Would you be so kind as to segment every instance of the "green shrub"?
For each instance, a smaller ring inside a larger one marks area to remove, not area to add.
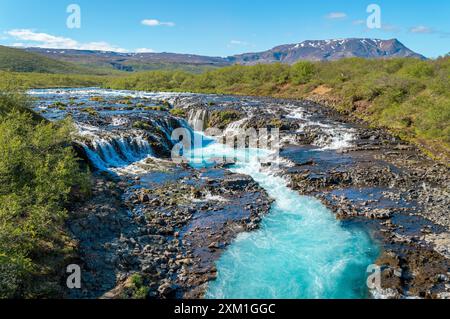
[[[417,79],[428,77],[432,77],[434,74],[434,66],[427,61],[413,61],[415,62],[410,62],[404,66],[401,70],[401,73],[405,74]]]
[[[312,78],[314,74],[315,70],[314,64],[310,62],[302,61],[298,62],[291,67],[290,72],[290,78],[292,83],[297,85],[302,84],[309,82]]]
[[[131,298],[134,299],[146,299],[148,295],[150,289],[144,285],[144,280],[141,275],[137,274],[133,274],[131,278],[131,288],[130,286],[131,292]]]
[[[42,273],[41,267],[37,267],[37,259],[41,258],[59,241],[67,212],[65,208],[75,187],[82,192],[87,192],[89,187],[88,174],[80,169],[78,161],[70,144],[73,126],[69,120],[57,123],[51,123],[34,116],[21,105],[16,103],[22,99],[9,94],[1,93],[0,98],[0,175],[0,298],[6,298],[30,296],[29,291],[36,273]]]

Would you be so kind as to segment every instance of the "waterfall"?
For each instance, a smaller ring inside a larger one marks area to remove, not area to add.
[[[225,137],[227,135],[238,135],[242,133],[242,130],[245,126],[248,120],[247,118],[243,118],[243,119],[230,123],[225,130],[224,133]]]
[[[109,131],[103,130],[97,127],[81,124],[78,125],[80,138],[78,142],[83,148],[92,164],[97,169],[106,171],[112,168],[124,167],[147,157],[154,155],[153,150],[149,142],[144,136],[143,132],[135,131],[128,132],[122,131]]]
[[[142,136],[120,136],[104,137],[96,136],[91,142],[85,143],[80,142],[87,154],[90,160],[95,167],[100,170],[106,170],[113,168],[123,167],[146,158],[153,155],[153,151],[148,141]]]
[[[126,127],[122,128],[115,128],[111,130],[85,124],[79,123],[77,125],[80,137],[78,142],[83,148],[90,161],[95,168],[105,171],[117,171],[118,168],[123,168],[129,166],[134,163],[139,162],[149,157],[160,157],[169,156],[173,146],[177,141],[173,141],[171,137],[173,130],[180,127],[189,128],[189,126],[184,120],[180,120],[172,117],[166,117],[162,118],[156,118],[146,119],[146,123],[150,124],[147,130],[137,130]],[[121,123],[120,119],[113,118],[113,124]]]
[[[189,124],[194,130],[199,131],[204,131],[207,127],[208,118],[209,114],[207,109],[193,109],[189,112],[188,121]]]

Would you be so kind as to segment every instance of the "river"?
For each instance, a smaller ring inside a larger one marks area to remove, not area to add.
[[[366,284],[367,268],[378,256],[378,248],[365,231],[357,227],[341,223],[320,201],[312,197],[304,196],[289,188],[288,181],[273,167],[260,164],[261,154],[272,156],[268,151],[255,149],[235,149],[224,146],[205,136],[206,142],[189,152],[192,167],[202,168],[209,159],[230,155],[236,158],[235,164],[227,168],[233,172],[247,175],[253,178],[274,200],[269,214],[264,217],[258,230],[240,234],[221,256],[217,263],[217,280],[209,282],[206,298],[369,298]],[[141,100],[146,103],[173,99],[180,95],[172,93],[148,93],[91,89],[34,90],[29,94],[40,100],[35,109],[50,119],[60,119],[70,113],[78,127],[80,135],[90,141],[80,140],[94,167],[99,170],[109,171],[119,175],[137,175],[145,173],[145,165],[138,165],[148,157],[158,157],[154,144],[159,143],[169,147],[171,131],[178,125],[187,126],[187,122],[181,119],[176,123],[169,122],[160,114],[147,110],[127,108],[105,108],[101,98],[132,98],[134,104]],[[144,117],[165,133],[163,137],[157,134],[142,134],[138,128],[130,129],[126,121],[131,117]],[[317,139],[323,149],[346,147],[352,137],[351,132],[337,126],[332,128],[337,132],[326,146],[321,138]],[[100,120],[92,120],[84,109],[89,107],[97,111],[101,116],[113,119],[106,124]],[[301,110],[292,109],[290,113],[292,120],[304,119]],[[236,130],[240,123],[233,122],[227,126],[229,130]],[[57,101],[63,103],[59,109],[52,106]],[[320,124],[326,128],[331,128],[328,124]],[[240,102],[237,97],[233,102]]]

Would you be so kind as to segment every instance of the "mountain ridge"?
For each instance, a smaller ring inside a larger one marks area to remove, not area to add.
[[[390,39],[386,40],[365,38],[349,38],[347,39],[315,40],[308,40],[298,43],[280,45],[265,51],[239,54],[226,57],[205,56],[194,54],[170,53],[166,52],[158,53],[149,52],[145,53],[121,53],[110,51],[80,50],[68,49],[53,49],[33,47],[22,49],[28,52],[42,55],[57,60],[65,62],[76,63],[83,66],[109,68],[127,72],[166,69],[200,70],[208,68],[215,68],[237,64],[248,65],[278,63],[294,64],[299,61],[330,61],[353,57],[372,59],[406,57],[421,59],[427,59],[423,56],[411,50],[396,39]]]
[[[332,61],[344,58],[356,57],[367,58],[384,58],[407,57],[422,59],[426,59],[425,57],[411,50],[396,39],[383,40],[379,39],[363,38],[349,38],[345,39],[317,40],[307,40],[300,43],[280,45],[269,50],[255,53],[246,53],[234,56],[236,63],[243,64],[271,63],[278,62],[292,64],[300,60],[313,61]]]

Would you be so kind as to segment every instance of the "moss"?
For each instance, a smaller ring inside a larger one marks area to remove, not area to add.
[[[132,127],[136,129],[146,130],[150,130],[151,128],[151,126],[147,123],[141,121],[137,121],[133,123]]]
[[[133,104],[131,100],[127,99],[120,99],[122,100],[117,100],[116,103],[119,104],[131,105]]]
[[[81,111],[90,115],[94,117],[97,117],[99,115],[98,111],[97,111],[93,108],[91,107],[87,107],[89,108],[85,108],[81,110]]]
[[[272,119],[270,122],[270,126],[273,127],[277,128],[281,128],[283,124],[281,120],[279,119]]]
[[[226,128],[229,124],[238,120],[242,118],[242,114],[240,112],[233,110],[226,110],[222,111],[215,111],[211,112],[208,123],[209,128],[210,127],[215,127],[221,129],[222,129]]]
[[[151,111],[167,111],[167,108],[163,106],[147,106],[143,108],[144,110]]]
[[[50,105],[51,108],[66,108],[67,106],[67,104],[59,101],[57,101]]]
[[[170,112],[173,116],[182,117],[186,117],[186,113],[185,110],[177,108],[175,109],[170,110]]]
[[[94,96],[89,98],[90,101],[99,102],[104,102],[105,100],[103,97],[99,96]]]

